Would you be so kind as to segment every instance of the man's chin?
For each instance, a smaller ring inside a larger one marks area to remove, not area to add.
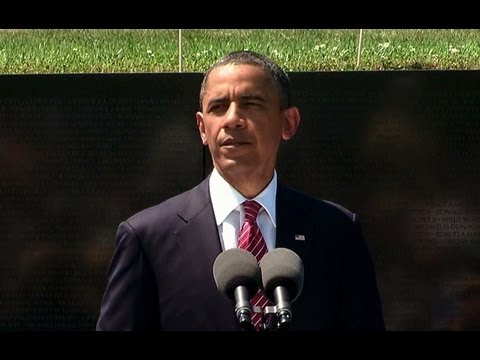
[[[233,159],[224,159],[220,162],[215,163],[215,166],[221,174],[227,174],[231,176],[244,176],[250,174],[254,171],[255,167],[253,165],[252,161],[247,161],[237,158]]]

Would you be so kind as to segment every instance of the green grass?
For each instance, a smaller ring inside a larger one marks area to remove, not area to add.
[[[0,30],[0,74],[46,73],[114,73],[147,72],[179,72],[179,33],[178,29],[134,30],[46,30]],[[356,70],[359,30],[352,29],[342,30],[284,30],[276,29],[202,30],[188,29],[182,31],[182,72],[203,72],[219,57],[232,50],[247,49],[262,52],[276,61],[290,71]],[[433,69],[480,69],[480,30],[409,30],[370,30],[363,30],[362,54],[359,69],[368,70]]]
[[[378,70],[389,69],[480,69],[480,30],[396,30],[382,31],[377,30],[373,31],[366,31],[364,37],[365,41],[362,65],[366,69]]]

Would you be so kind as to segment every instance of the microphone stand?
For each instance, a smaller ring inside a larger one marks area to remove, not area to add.
[[[279,306],[266,306],[263,313],[262,318],[262,325],[260,329],[262,331],[284,331],[289,330],[290,326],[291,318],[291,313],[284,309],[280,309]]]
[[[276,319],[275,312],[268,309],[266,308],[274,308],[270,306],[266,306],[264,311],[261,307],[258,306],[254,306],[256,307],[253,307],[253,313],[257,313],[262,315],[261,322],[259,329],[260,332],[268,332],[275,331],[275,327]]]
[[[262,319],[259,331],[263,332],[284,331],[289,330],[290,326],[291,318],[291,313],[284,309],[282,309],[278,306],[266,306],[262,311],[262,308],[258,306],[254,306],[252,310],[253,313],[258,313],[262,315]],[[256,331],[250,319],[250,321],[243,322],[242,330],[247,331]]]

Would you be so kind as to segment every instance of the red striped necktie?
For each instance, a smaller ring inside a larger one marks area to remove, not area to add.
[[[245,220],[240,230],[240,234],[238,240],[238,248],[247,250],[253,254],[258,262],[266,254],[268,250],[264,239],[256,220],[258,213],[262,206],[254,200],[248,200],[243,203],[245,210]],[[260,289],[251,300],[252,307],[260,307],[263,309],[266,305],[270,306],[271,304],[264,294]],[[252,313],[252,322],[257,332],[260,328],[262,318],[262,314],[256,313]]]

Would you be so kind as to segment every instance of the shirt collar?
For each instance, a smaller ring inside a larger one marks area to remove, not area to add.
[[[209,184],[210,195],[215,216],[217,226],[223,223],[228,215],[247,199],[234,188],[222,177],[218,171],[214,168],[210,177]],[[276,226],[276,214],[275,201],[277,186],[277,175],[274,169],[274,176],[266,188],[252,200],[254,200],[261,204],[269,216],[275,228]]]

